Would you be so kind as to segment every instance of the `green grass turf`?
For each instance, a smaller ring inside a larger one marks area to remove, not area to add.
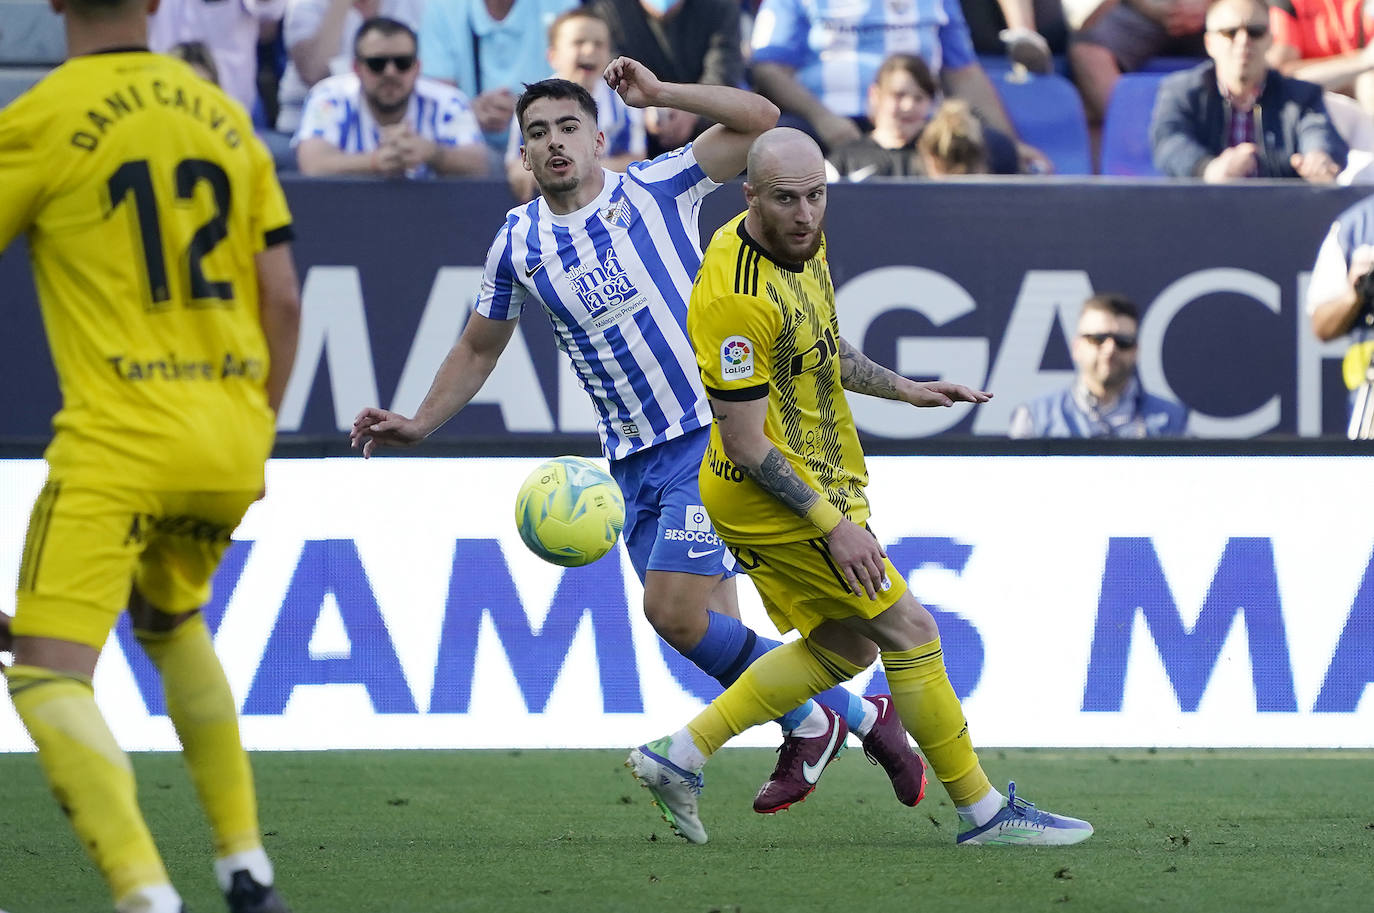
[[[938,784],[916,810],[897,805],[882,774],[852,748],[829,770],[815,795],[789,812],[766,818],[750,811],[752,794],[771,766],[771,752],[727,749],[709,765],[703,811],[712,842],[698,848],[675,838],[622,765],[624,751],[261,753],[254,756],[267,842],[284,893],[297,913],[364,911],[634,911],[638,913],[804,913],[808,911],[1242,911],[1374,910],[1374,810],[1366,797],[1374,778],[1374,754],[1366,752],[983,751],[984,764],[996,781],[1015,776],[1026,797],[1046,808],[1089,818],[1098,832],[1086,845],[1062,849],[959,849],[954,844],[956,817]],[[110,910],[101,881],[75,843],[31,755],[0,755],[0,907],[13,913]],[[223,910],[210,874],[208,836],[178,755],[135,755],[143,807],[190,913]]]

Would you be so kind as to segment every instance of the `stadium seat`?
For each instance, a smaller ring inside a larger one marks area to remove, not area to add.
[[[51,10],[46,0],[0,0],[0,67],[13,67],[54,66],[62,61],[65,55],[66,42],[61,18]]]
[[[996,80],[1015,67],[1008,57],[1002,54],[977,54],[978,61],[990,78]],[[1053,71],[1057,74],[1066,78],[1071,78],[1071,70],[1067,55],[1063,54],[1052,55]]]
[[[1153,164],[1149,130],[1155,99],[1159,84],[1167,74],[1138,72],[1122,75],[1116,84],[1106,110],[1102,132],[1101,153],[1102,173],[1107,175],[1160,176]]]
[[[1161,56],[1148,59],[1138,72],[1149,73],[1168,73],[1191,68],[1206,61],[1207,57],[1186,57]]]
[[[1084,111],[1078,91],[1069,80],[1056,74],[1042,75],[1023,74],[1009,71],[994,77],[993,81],[1011,120],[1022,140],[1040,149],[1051,159],[1058,174],[1083,175],[1092,174],[1088,132]]]

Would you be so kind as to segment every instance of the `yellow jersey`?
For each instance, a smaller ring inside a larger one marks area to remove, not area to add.
[[[804,264],[777,263],[745,230],[743,213],[719,229],[708,246],[691,295],[687,323],[704,385],[713,398],[740,401],[769,397],[765,433],[801,478],[851,520],[862,525],[869,515],[865,461],[840,379],[839,334],[834,295],[824,248]],[[698,478],[704,505],[719,534],[730,544],[762,544],[797,541],[817,537],[818,529],[744,474],[723,452],[718,424],[713,423],[710,440]]]
[[[270,158],[242,108],[179,60],[135,48],[74,57],[0,112],[0,250],[25,231],[42,313],[63,399],[46,455],[53,477],[71,483],[181,490],[228,490],[260,487],[275,428],[266,396],[268,351],[260,320],[255,253],[291,237],[290,216]]]

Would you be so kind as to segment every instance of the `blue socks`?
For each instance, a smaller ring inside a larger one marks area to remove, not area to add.
[[[782,643],[760,636],[734,617],[710,611],[708,629],[701,641],[684,656],[726,688],[733,683],[751,662]],[[816,700],[843,717],[852,731],[858,732],[865,715],[862,699],[839,686],[816,696]],[[794,729],[811,713],[811,701],[807,702],[777,720],[786,732]]]

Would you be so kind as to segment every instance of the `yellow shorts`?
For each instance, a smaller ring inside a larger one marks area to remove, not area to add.
[[[179,613],[200,607],[209,599],[211,579],[244,513],[257,497],[258,491],[202,492],[163,492],[111,488],[69,487],[50,477],[36,501],[29,522],[20,569],[13,631],[14,635],[56,638],[102,648],[119,613],[128,606],[132,584],[151,605],[167,613]]]
[[[805,637],[824,621],[858,617],[872,619],[893,605],[907,590],[906,582],[889,561],[884,559],[887,587],[879,591],[876,599],[870,600],[866,594],[854,595],[830,555],[824,539],[812,539],[803,541],[729,548],[740,568],[747,573],[759,592],[766,610],[781,633],[795,628]]]

